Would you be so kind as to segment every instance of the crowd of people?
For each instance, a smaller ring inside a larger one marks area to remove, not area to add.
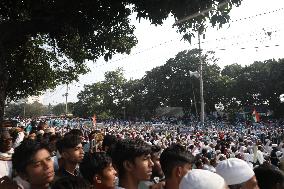
[[[0,135],[0,188],[15,189],[13,188],[28,189],[87,189],[91,188],[100,189],[214,189],[284,189],[284,179],[283,175],[284,167],[284,126],[282,122],[264,123],[253,124],[239,123],[232,125],[218,121],[208,121],[203,125],[193,121],[189,125],[173,124],[162,124],[114,122],[92,126],[83,122],[76,124],[68,124],[68,122],[58,125],[52,121],[44,120],[38,122],[31,122],[12,127],[6,127],[2,124]]]

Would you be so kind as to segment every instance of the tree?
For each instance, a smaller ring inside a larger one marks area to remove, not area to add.
[[[52,107],[52,113],[58,116],[63,115],[61,114],[66,114],[66,105],[65,103],[59,103]],[[68,102],[68,111],[67,113],[73,113],[74,109],[75,103],[71,102]]]
[[[5,112],[6,117],[10,118],[17,117],[36,117],[40,116],[45,115],[48,113],[48,107],[36,101],[32,103],[11,103],[6,107]]]
[[[85,110],[83,111],[86,116],[91,116],[95,113],[99,119],[101,114],[104,117],[122,117],[123,115],[122,109],[124,102],[125,98],[124,91],[123,87],[126,81],[123,75],[123,71],[120,69],[116,69],[118,70],[106,72],[104,81],[99,82],[89,85],[84,86],[84,90],[79,93],[78,96],[79,102],[77,103],[77,107],[85,106]]]
[[[60,83],[68,82],[78,79],[78,74],[86,73],[87,69],[84,63],[86,59],[91,60],[95,60],[102,55],[107,61],[116,53],[129,53],[131,48],[138,42],[133,34],[134,26],[129,25],[129,15],[136,11],[138,19],[144,18],[149,20],[154,24],[160,24],[171,14],[178,20],[187,16],[205,9],[212,6],[217,3],[224,2],[224,0],[215,1],[211,0],[198,1],[180,0],[177,4],[176,0],[171,0],[167,1],[159,0],[154,1],[150,0],[142,1],[138,0],[110,1],[89,1],[85,0],[79,1],[74,0],[36,1],[18,1],[2,0],[0,4],[0,114],[0,122],[3,118],[4,104],[6,98],[13,100],[19,98],[37,94],[49,88],[53,88]],[[242,0],[232,0],[225,6],[221,7],[216,11],[212,11],[176,26],[179,32],[187,32],[188,28],[192,28],[198,23],[203,23],[208,17],[213,25],[221,25],[229,20],[228,14],[233,5],[239,5]],[[188,39],[192,36],[188,32],[184,37]]]
[[[155,110],[160,106],[165,106],[182,107],[185,115],[189,115],[191,112],[196,112],[193,102],[199,104],[199,98],[200,94],[199,85],[199,79],[190,76],[190,71],[198,71],[200,63],[199,56],[199,49],[191,49],[193,50],[183,51],[179,53],[173,58],[168,60],[165,65],[155,68],[146,74],[144,78],[145,87],[147,92],[145,95],[145,104],[149,107],[149,111],[153,114],[155,114]],[[204,65],[204,96],[206,103],[207,112],[214,110],[214,105],[219,97],[219,90],[216,88],[218,79],[220,74],[220,68],[215,63],[216,59],[214,57],[210,58],[211,51],[206,53],[202,54],[202,58]]]

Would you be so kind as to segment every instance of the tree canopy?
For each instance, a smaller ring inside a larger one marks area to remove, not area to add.
[[[173,58],[169,59],[164,65],[154,68],[146,73],[143,78],[134,80],[125,80],[122,70],[118,70],[110,72],[106,72],[104,81],[85,86],[84,90],[78,95],[78,106],[79,112],[85,112],[84,116],[87,117],[97,113],[99,119],[110,118],[123,118],[124,110],[127,119],[135,120],[136,118],[141,119],[149,119],[157,115],[156,109],[163,107],[181,107],[185,116],[189,116],[200,112],[200,106],[199,79],[194,77],[190,77],[189,72],[198,70],[199,62],[199,49],[193,49],[188,51],[183,51],[179,53]],[[240,112],[245,108],[251,108],[265,106],[270,110],[274,111],[274,117],[283,117],[284,105],[280,103],[279,96],[284,93],[284,85],[283,81],[284,69],[284,59],[274,60],[275,59],[267,60],[262,62],[258,61],[250,65],[244,66],[237,64],[228,65],[221,69],[217,64],[212,52],[202,54],[203,63],[205,111],[208,113],[215,111],[215,104],[222,103],[225,107],[225,112],[230,113]],[[112,79],[108,79],[111,74]]]
[[[177,20],[211,7],[219,3],[225,2],[225,0],[206,0],[202,1],[180,0],[170,0],[166,1],[160,0],[125,0],[121,1],[115,0],[97,0],[93,1],[83,0],[80,1],[72,0],[15,1],[5,0],[0,1],[0,120],[2,119],[4,107],[4,103],[7,98],[11,100],[31,95],[35,95],[49,88],[52,88],[61,83],[68,82],[78,79],[78,75],[86,73],[88,70],[84,62],[86,60],[95,60],[99,57],[103,56],[108,61],[115,53],[130,53],[131,48],[138,42],[133,33],[135,28],[130,22],[129,17],[132,13],[137,13],[137,19],[148,19],[154,24],[162,24],[165,19],[171,14]],[[224,6],[177,25],[177,30],[182,33],[185,33],[184,38],[190,39],[192,29],[196,28],[196,24],[205,22],[208,17],[212,24],[220,26],[229,20],[229,12],[233,5],[239,5],[242,0],[231,0]]]

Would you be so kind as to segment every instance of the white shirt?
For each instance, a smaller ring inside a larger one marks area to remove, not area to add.
[[[25,136],[24,132],[20,131],[22,132],[19,132],[17,137],[14,143],[13,147],[15,148],[19,146],[23,140]]]
[[[12,161],[10,160],[11,161],[6,161],[0,160],[0,178],[5,177],[3,176],[8,176],[10,179],[12,176]]]
[[[21,188],[19,189],[30,189],[30,185],[27,181],[22,179],[21,177],[17,176],[12,180],[16,181],[17,185]]]

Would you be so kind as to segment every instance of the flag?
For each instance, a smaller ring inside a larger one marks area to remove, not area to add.
[[[94,114],[92,118],[93,126],[94,127],[96,127],[96,114]]]
[[[257,111],[256,110],[255,108],[252,114],[252,116],[254,120],[254,122],[259,122],[260,121],[260,117]]]

